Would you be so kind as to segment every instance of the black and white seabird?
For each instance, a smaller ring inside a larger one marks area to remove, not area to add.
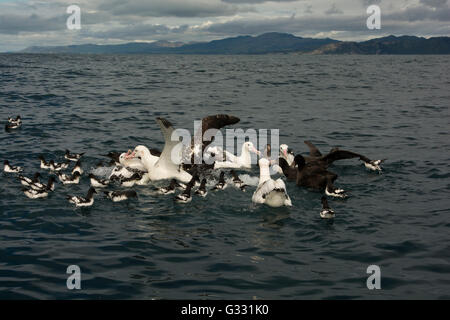
[[[11,123],[9,123],[5,125],[5,131],[8,132],[12,130],[13,130],[17,129],[21,127],[21,124]]]
[[[92,206],[94,202],[94,193],[97,193],[95,189],[96,188],[91,187],[88,191],[87,195],[85,198],[80,196],[68,196],[66,197],[70,203],[72,203],[76,205],[76,207],[85,207]]]
[[[54,191],[55,189],[55,184],[56,180],[54,176],[50,176],[46,185],[40,182],[37,182],[30,184],[30,188],[31,188],[37,191],[43,190]]]
[[[83,170],[81,166],[81,160],[78,160],[75,165],[73,169],[72,170],[72,174],[76,173],[74,172],[79,172],[81,176],[81,173],[82,175],[84,171]]]
[[[40,162],[40,168],[43,169],[51,169],[50,163],[46,161],[44,157],[41,155],[39,156]]]
[[[22,188],[22,190],[27,197],[31,199],[37,199],[44,198],[48,197],[49,193],[49,190],[47,189],[36,190],[32,188]]]
[[[222,190],[226,188],[227,187],[227,183],[226,183],[224,178],[225,174],[222,170],[219,177],[219,181],[213,188],[213,190]]]
[[[131,187],[133,186],[144,177],[141,175],[143,174],[135,173],[130,177],[128,178],[124,178],[120,180],[120,185],[123,187]]]
[[[183,183],[179,181],[174,180],[176,181],[175,186],[177,189],[181,190],[185,190],[187,186],[188,185]]]
[[[69,164],[69,162],[65,162],[59,163],[54,162],[54,160],[50,160],[49,164],[50,166],[50,170],[53,171],[57,172],[68,168]]]
[[[70,176],[59,172],[57,174],[58,176],[60,181],[65,185],[70,184],[78,184],[80,180],[80,176],[81,176],[80,172],[76,171]]]
[[[235,171],[233,170],[232,169],[230,173],[231,173],[233,178],[232,180],[235,187],[240,189],[245,192],[246,185],[245,184],[239,177]]]
[[[9,173],[19,173],[23,171],[23,168],[18,166],[14,166],[10,165],[10,164],[8,160],[5,160],[4,163],[4,172]]]
[[[19,114],[16,118],[17,119],[14,119],[11,117],[8,118],[8,123],[15,124],[19,124],[19,126],[22,122],[21,117]]]
[[[361,155],[360,160],[362,160],[366,168],[373,171],[377,171],[381,172],[382,171],[381,164],[387,159],[377,160],[371,160],[366,157],[362,156]]]
[[[335,212],[330,208],[328,204],[327,197],[325,196],[323,196],[321,200],[322,204],[322,209],[320,212],[320,217],[324,219],[328,219],[336,217],[335,216]]]
[[[121,166],[123,165],[117,165],[113,170],[108,179],[112,181],[118,181],[131,178],[134,174],[139,174],[142,180],[143,176],[148,172],[137,169],[128,167]]]
[[[16,118],[16,119],[11,118],[11,117],[8,118],[8,122],[5,126],[5,131],[9,132],[11,130],[17,129],[21,127],[22,123],[22,121],[20,116],[19,114]]]
[[[207,180],[205,178],[203,179],[202,180],[200,186],[195,192],[195,194],[199,195],[203,197],[206,197],[207,193],[208,193],[206,188],[206,184]]]
[[[30,178],[20,175],[19,174],[19,179],[22,185],[26,186],[30,186],[33,183],[39,183],[40,181],[39,182],[40,173],[38,172],[36,172],[33,177],[34,178]]]
[[[64,158],[70,161],[74,161],[75,162],[79,160],[85,153],[75,154],[71,154],[69,150],[66,149],[65,153]]]
[[[331,180],[332,179],[329,179],[326,187],[325,190],[326,195],[339,198],[347,198],[348,196],[343,189],[336,188],[333,184]]]
[[[103,188],[109,185],[110,181],[111,180],[101,179],[99,178],[94,175],[95,174],[91,174],[93,173],[89,174],[90,182],[92,187],[99,188]]]
[[[175,200],[176,202],[183,203],[187,203],[191,201],[192,199],[191,194],[191,190],[193,186],[193,184],[189,183],[188,184],[185,191],[182,193],[178,195],[176,195]]]
[[[158,188],[156,189],[157,193],[165,195],[174,193],[177,186],[177,181],[174,179],[172,179],[169,185],[170,186]]]
[[[128,190],[124,191],[104,191],[104,194],[110,199],[114,202],[118,202],[127,200],[133,198],[137,198],[137,194],[136,191],[132,190]]]

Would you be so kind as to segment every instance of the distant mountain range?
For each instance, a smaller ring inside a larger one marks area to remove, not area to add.
[[[286,53],[294,52],[316,54],[450,54],[450,37],[436,37],[428,39],[414,36],[391,36],[360,42],[351,42],[334,40],[329,38],[319,39],[297,37],[291,34],[281,33],[266,33],[259,36],[240,36],[207,42],[191,43],[160,41],[150,43],[136,42],[114,45],[101,45],[91,44],[45,47],[35,46],[24,49],[21,53],[63,53],[86,54],[253,54]]]
[[[337,42],[325,45],[313,51],[314,54],[450,54],[450,37],[437,37],[426,39],[426,38],[411,36],[403,36],[397,37],[392,35],[387,37],[373,39],[368,41],[360,42]]]

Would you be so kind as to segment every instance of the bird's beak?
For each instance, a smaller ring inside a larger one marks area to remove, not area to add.
[[[136,154],[136,153],[134,150],[132,153],[130,149],[125,156],[126,161],[127,160],[135,158]]]
[[[283,153],[286,158],[287,158],[287,150],[283,150]]]
[[[249,150],[249,151],[254,153],[260,155],[260,151],[259,151],[253,146],[251,146]]]

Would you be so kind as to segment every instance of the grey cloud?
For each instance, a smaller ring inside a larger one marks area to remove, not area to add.
[[[70,15],[66,13],[64,7],[64,11],[61,10],[60,14],[50,17],[44,17],[36,14],[26,15],[9,14],[7,15],[0,15],[0,33],[3,34],[39,33],[50,31],[65,31],[67,27],[66,25],[67,19]],[[82,27],[84,26],[96,24],[103,24],[110,21],[112,17],[106,13],[101,12],[91,13],[81,11],[81,21]]]
[[[190,1],[180,0],[154,0],[150,1],[146,0],[133,0],[129,1],[117,0],[105,1],[100,4],[98,8],[101,10],[107,11],[115,15],[132,15],[139,16],[162,17],[204,17],[225,16],[234,15],[237,11],[237,7],[231,4],[224,3],[218,0],[194,0]]]
[[[445,6],[447,4],[447,0],[420,0],[421,3],[427,6],[434,8],[439,8]]]
[[[13,15],[10,14],[6,15],[0,15],[0,33],[5,34],[18,34],[24,32],[44,32],[49,31],[64,30],[66,27],[66,16],[64,15],[48,18],[41,17],[35,14],[27,15],[29,16]]]
[[[304,12],[304,13],[308,14],[312,14],[313,13],[312,6],[313,5],[308,4],[305,9]]]
[[[172,40],[177,34],[180,39],[180,34],[184,33],[189,27],[188,25],[184,25],[175,27],[169,27],[164,25],[147,24],[141,23],[139,24],[127,25],[118,27],[105,31],[100,32],[96,32],[91,30],[86,32],[85,35],[93,38],[110,39],[137,40],[135,39],[146,40],[150,40],[161,39]]]
[[[325,11],[325,14],[329,15],[338,14],[343,14],[343,11],[338,8],[337,7],[335,3],[333,3],[331,7],[330,9],[329,7],[329,9]]]
[[[268,2],[292,2],[303,1],[301,0],[220,0],[223,2],[238,4],[254,4]]]
[[[340,16],[330,16],[325,19],[319,17],[305,16],[297,18],[260,19],[251,21],[242,19],[221,23],[217,23],[210,26],[203,31],[218,35],[244,35],[242,34],[257,35],[266,32],[276,31],[297,34],[308,34],[312,35],[322,32],[329,32],[333,30],[345,33],[348,36],[352,37],[360,34],[362,38],[367,37],[379,36],[383,34],[441,35],[449,32],[450,27],[446,23],[438,24],[433,21],[418,21],[412,22],[399,20],[395,17],[389,17],[382,18],[382,29],[377,31],[367,29],[366,24],[366,15],[358,16],[338,15]]]
[[[363,5],[363,6],[367,7],[371,5],[378,5],[380,4],[382,0],[361,0]]]
[[[217,23],[212,25],[207,28],[207,31],[216,34],[231,34],[235,35],[244,34],[249,34],[254,35],[274,31],[292,33],[311,33],[335,30],[360,30],[366,28],[365,23],[365,19],[350,17],[338,16],[340,17],[330,17],[326,19],[314,17],[288,18],[267,19],[255,20],[246,20],[242,19],[223,23]]]
[[[450,21],[450,8],[446,7],[438,10],[434,10],[428,7],[424,6],[420,6],[418,7],[412,7],[405,9],[401,11],[385,15],[384,16],[382,12],[382,21],[384,17],[386,17],[393,20],[404,21],[412,22],[413,21],[432,20],[437,21]]]

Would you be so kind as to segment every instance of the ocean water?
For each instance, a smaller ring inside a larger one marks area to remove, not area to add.
[[[231,187],[184,205],[175,204],[172,196],[156,196],[152,190],[153,186],[135,187],[139,200],[114,204],[98,194],[91,209],[76,209],[64,199],[67,194],[84,195],[90,185],[86,172],[79,185],[65,186],[58,184],[54,193],[46,200],[30,200],[21,193],[21,187],[15,175],[0,173],[0,299],[383,299],[450,298],[450,225],[449,221],[450,159],[449,119],[450,85],[450,56],[334,56],[284,55],[243,56],[27,55],[4,54],[0,57],[0,120],[19,114],[23,117],[23,128],[12,133],[0,132],[0,156],[15,165],[24,166],[26,176],[40,170],[38,156],[60,160],[66,148],[76,152],[86,152],[82,167],[88,173],[107,151],[125,151],[141,144],[162,149],[163,139],[154,118],[165,117],[177,127],[193,130],[193,120],[217,113],[229,113],[242,119],[234,128],[280,129],[280,143],[286,143],[298,153],[308,153],[304,140],[312,140],[324,153],[335,146],[361,153],[373,159],[387,158],[382,174],[367,171],[358,160],[346,160],[333,164],[329,169],[340,175],[336,183],[350,193],[348,200],[328,200],[337,214],[333,221],[319,219],[321,194],[286,183],[294,207],[277,209],[251,205],[252,185],[245,194]],[[381,290],[369,290],[366,285],[368,265],[379,265],[381,272]],[[67,290],[68,265],[78,265],[81,270],[81,290]],[[255,165],[251,171],[239,173],[249,183],[255,183],[258,171]]]

